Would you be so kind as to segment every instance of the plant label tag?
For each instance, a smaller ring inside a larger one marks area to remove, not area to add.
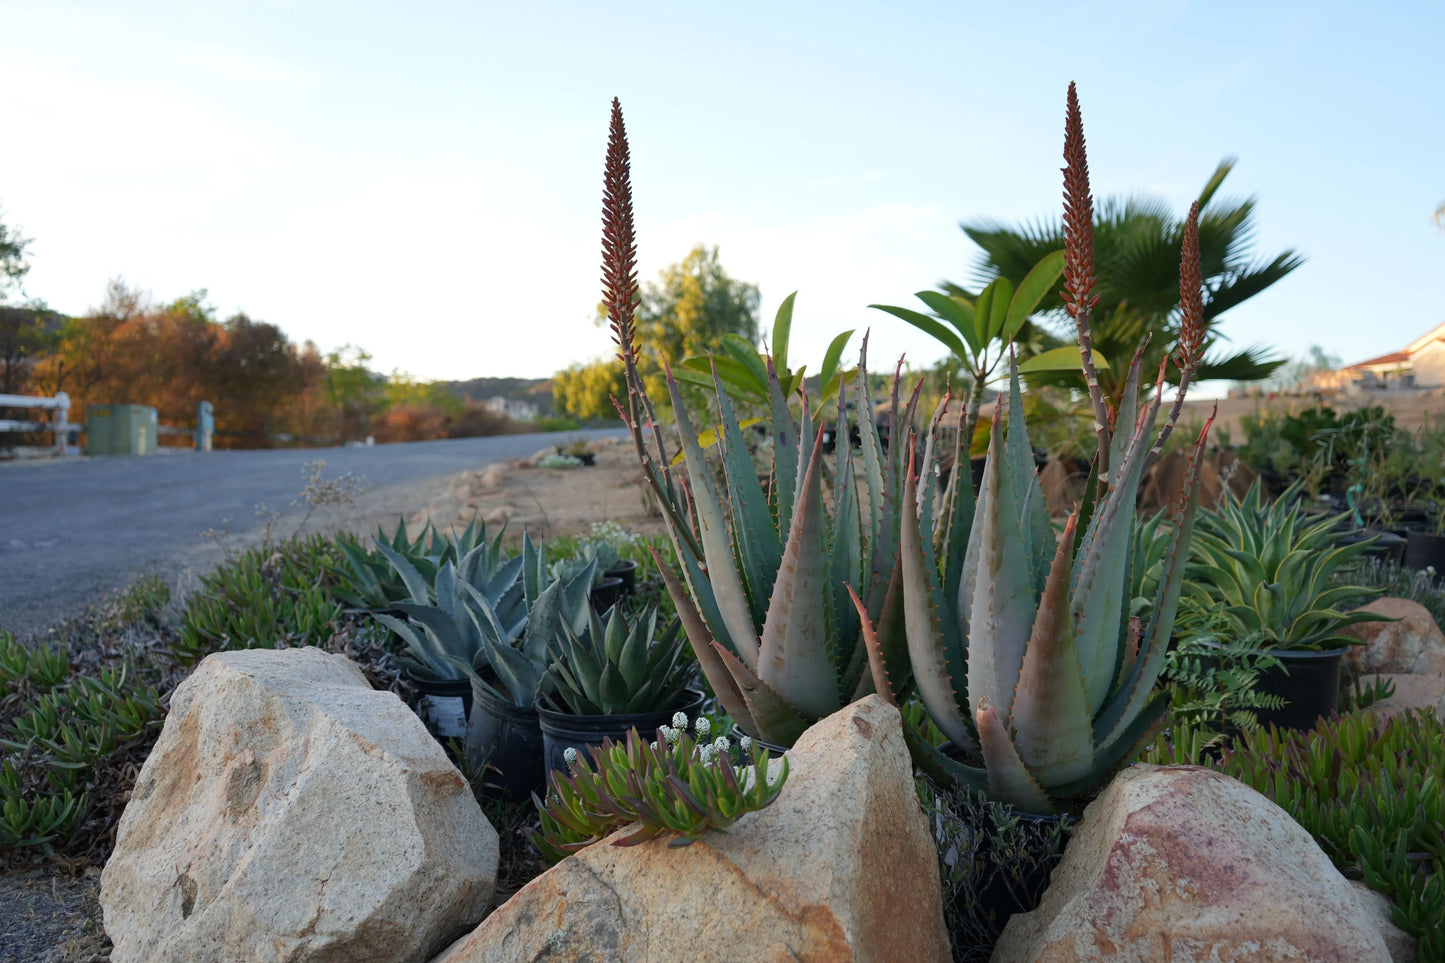
[[[438,736],[442,738],[465,737],[467,730],[464,702],[460,696],[443,696],[427,695],[427,719]]]

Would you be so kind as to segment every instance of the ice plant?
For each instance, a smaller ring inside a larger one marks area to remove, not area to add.
[[[866,338],[854,390],[863,451],[858,469],[846,444],[831,459],[822,452],[823,424],[816,424],[805,395],[795,417],[772,362],[765,371],[773,439],[771,476],[763,487],[718,369],[711,372],[721,423],[715,448],[722,465],[721,485],[669,369],[667,379],[684,465],[676,474],[652,405],[638,373],[633,320],[635,250],[627,142],[619,104],[614,100],[605,176],[603,295],[627,381],[627,399],[615,402],[631,433],[645,476],[661,507],[682,571],[661,570],[689,640],[721,704],[744,732],[773,743],[790,744],[812,723],[873,690],[869,659],[905,662],[897,549],[905,444],[895,444],[884,456],[865,373]],[[900,405],[896,378],[888,412],[895,427],[909,424],[916,399]],[[873,630],[870,644],[845,586],[856,587]],[[849,437],[841,383],[835,437]]]
[[[1070,517],[1057,540],[1043,503],[1022,409],[1017,368],[1012,366],[1006,431],[1002,398],[995,410],[984,477],[975,505],[967,473],[955,471],[938,498],[927,458],[921,476],[911,468],[904,493],[901,563],[907,644],[917,689],[931,718],[952,742],[961,760],[910,734],[910,745],[924,767],[1028,812],[1055,813],[1061,801],[1087,794],[1127,761],[1165,715],[1168,696],[1153,693],[1174,620],[1197,502],[1198,470],[1208,424],[1194,447],[1190,471],[1171,508],[1172,539],[1147,620],[1129,617],[1132,532],[1137,492],[1143,471],[1180,413],[1176,402],[1157,433],[1165,373],[1162,367],[1147,400],[1141,403],[1142,353],[1135,355],[1117,411],[1104,398],[1091,361],[1089,319],[1093,303],[1092,203],[1077,96],[1069,86],[1065,155],[1065,301],[1078,327],[1085,378],[1096,417],[1098,445],[1089,497]],[[1196,364],[1206,329],[1198,311],[1197,216],[1191,217],[1183,250],[1196,262],[1182,270],[1185,321],[1174,360],[1182,370],[1181,397]],[[886,692],[890,680],[878,677],[878,689]]]

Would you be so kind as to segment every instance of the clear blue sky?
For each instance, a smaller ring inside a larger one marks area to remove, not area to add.
[[[240,308],[326,350],[350,342],[371,350],[376,368],[430,378],[544,374],[607,351],[607,334],[591,323],[598,296],[600,191],[610,97],[621,96],[631,139],[642,279],[650,279],[698,242],[719,245],[725,268],[762,288],[764,321],[797,288],[793,357],[815,365],[832,333],[872,325],[877,360],[903,353],[922,364],[942,354],[934,342],[865,305],[905,302],[942,279],[968,280],[977,253],[957,223],[985,216],[1014,222],[1058,211],[1065,86],[1078,81],[1096,193],[1153,192],[1183,210],[1224,155],[1240,158],[1225,193],[1259,196],[1257,253],[1296,248],[1309,262],[1289,279],[1224,317],[1222,331],[1237,344],[1266,343],[1294,356],[1316,343],[1350,361],[1395,349],[1445,320],[1445,236],[1429,220],[1445,189],[1445,2],[1379,4],[1183,2],[853,4],[184,2],[120,3],[0,2],[0,88],[6,91],[0,194],[6,221],[35,239],[27,293],[71,314],[98,304],[112,275],[168,300],[203,286],[224,315]]]

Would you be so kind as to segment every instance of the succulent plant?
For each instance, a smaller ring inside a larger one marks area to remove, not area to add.
[[[641,823],[636,831],[615,841],[613,845],[634,845],[665,834],[675,835],[671,846],[687,845],[709,831],[723,831],[743,814],[769,806],[781,791],[789,773],[786,756],[771,771],[766,750],[756,742],[739,747],[743,765],[735,767],[728,739],[706,740],[707,730],[699,724],[696,739],[686,731],[687,719],[679,713],[672,726],[657,730],[655,742],[646,741],[633,727],[623,745],[609,740],[590,750],[591,764],[584,763],[574,749],[569,751],[570,775],[552,770],[545,802],[533,796],[542,826],[534,838],[544,855],[554,863],[632,823]]]
[[[557,630],[549,642],[551,661],[542,680],[540,704],[556,711],[580,715],[624,714],[671,710],[696,675],[696,663],[682,656],[686,641],[675,618],[660,634],[657,629],[658,611],[654,605],[629,625],[620,608],[614,607],[601,619],[584,596],[580,597],[580,619],[568,615],[554,621]],[[585,625],[580,631],[573,628],[579,620]]]
[[[549,574],[555,579],[559,578],[568,582],[595,560],[593,585],[600,584],[606,577],[607,572],[617,567],[620,561],[620,554],[616,545],[608,541],[594,541],[589,540],[581,542],[577,553],[571,557],[559,559],[550,565]]]
[[[1032,813],[1055,813],[1061,800],[1086,794],[1131,758],[1167,712],[1168,696],[1153,693],[1173,624],[1197,499],[1198,470],[1208,423],[1195,446],[1190,471],[1170,517],[1172,540],[1146,620],[1131,617],[1131,562],[1136,496],[1143,471],[1174,427],[1205,336],[1199,275],[1197,204],[1186,225],[1181,280],[1182,335],[1173,359],[1180,370],[1179,396],[1156,436],[1166,372],[1161,368],[1152,396],[1141,403],[1142,351],[1135,355],[1118,411],[1109,411],[1094,370],[1089,323],[1093,301],[1092,208],[1080,115],[1071,84],[1065,146],[1066,305],[1078,328],[1080,357],[1094,412],[1098,445],[1089,492],[1056,538],[1043,504],[1024,419],[1017,367],[1011,362],[1007,432],[1003,428],[1003,403],[996,405],[983,481],[975,507],[966,473],[954,472],[939,498],[935,498],[932,463],[926,456],[921,477],[911,467],[904,494],[901,564],[908,650],[917,690],[930,716],[964,758],[956,759],[913,735],[908,741],[927,770]],[[886,694],[890,679],[879,677],[876,684]]]
[[[504,698],[518,705],[532,705],[545,661],[545,644],[539,639],[523,639],[532,604],[542,595],[545,578],[545,556],[524,533],[522,554],[508,558],[498,558],[487,544],[478,545],[455,565],[449,560],[438,569],[433,585],[428,585],[406,557],[383,546],[379,546],[411,593],[411,599],[393,604],[392,609],[406,618],[379,612],[373,616],[402,638],[407,650],[397,661],[414,673],[425,678],[461,679],[489,664],[510,693]]]
[[[687,479],[675,476],[656,413],[638,372],[633,316],[637,295],[628,149],[620,106],[614,99],[605,177],[604,216],[604,302],[628,383],[627,398],[616,401],[662,513],[682,570],[678,575],[658,565],[699,662],[722,705],[744,731],[774,743],[791,744],[811,722],[872,691],[867,645],[846,586],[855,586],[875,627],[876,657],[903,656],[896,554],[904,446],[882,451],[863,363],[855,380],[863,466],[857,478],[850,446],[840,445],[826,471],[821,426],[815,424],[805,395],[795,418],[771,360],[765,375],[773,440],[771,473],[766,492],[757,475],[718,365],[711,373],[721,418],[719,452],[723,483],[720,488],[670,369],[667,378]],[[900,407],[896,379],[888,413],[894,426],[909,422],[917,397]],[[837,438],[849,437],[840,378]]]
[[[428,522],[414,539],[408,534],[404,519],[399,519],[395,532],[389,536],[379,526],[374,539],[375,548],[363,547],[356,537],[345,533],[338,534],[336,542],[346,564],[337,572],[344,586],[331,593],[348,606],[358,609],[385,609],[394,602],[406,600],[411,594],[388,554],[381,551],[382,547],[405,558],[419,574],[424,584],[432,584],[440,567],[447,562],[456,563],[480,546],[487,545],[489,558],[505,557],[500,546],[506,527],[489,541],[486,524],[474,519],[460,535],[442,533]]]
[[[1234,638],[1252,640],[1261,648],[1290,649],[1325,649],[1357,644],[1359,640],[1340,631],[1348,625],[1371,621],[1390,621],[1387,617],[1364,611],[1340,611],[1337,605],[1379,592],[1370,588],[1339,583],[1338,576],[1358,563],[1372,542],[1338,545],[1337,518],[1329,516],[1312,522],[1289,492],[1272,502],[1266,501],[1258,481],[1240,501],[1225,491],[1225,502],[1216,510],[1202,512],[1192,543],[1186,588],[1202,604],[1212,604],[1221,614]]]

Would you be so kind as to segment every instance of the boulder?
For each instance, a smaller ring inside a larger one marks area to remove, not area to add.
[[[1358,673],[1424,673],[1445,676],[1445,635],[1428,610],[1417,602],[1399,598],[1381,598],[1363,606],[1361,610],[1386,616],[1399,621],[1361,623],[1345,627],[1343,631],[1361,640],[1365,644],[1351,647],[1345,655],[1349,663]]]
[[[1011,918],[993,956],[994,963],[1086,961],[1200,963],[1296,961],[1318,963],[1364,963],[1391,960],[1378,915],[1333,865],[1308,833],[1278,806],[1244,784],[1202,767],[1140,766],[1125,771],[1088,807],[1036,911]]]
[[[1365,882],[1351,880],[1351,885],[1374,922],[1376,930],[1384,941],[1392,963],[1417,963],[1419,957],[1418,940],[1398,928],[1393,921],[1394,904],[1389,897],[1370,888]]]
[[[1434,713],[1440,720],[1445,721],[1445,676],[1426,674],[1382,674],[1361,679],[1361,686],[1384,680],[1395,683],[1394,695],[1371,704],[1368,708],[1383,717],[1399,716],[1412,709],[1424,709]]]
[[[791,775],[772,806],[743,817],[725,834],[712,834],[684,848],[671,848],[663,838],[625,849],[604,841],[570,856],[530,883],[471,933],[452,946],[435,963],[483,963],[662,960],[716,961],[947,961],[951,950],[942,917],[936,850],[918,805],[898,710],[873,695],[812,726],[788,753]]]
[[[350,660],[315,649],[232,651],[208,657],[176,691],[161,736],[144,765],[118,827],[116,847],[102,874],[100,899],[115,961],[358,960],[423,960],[486,913],[495,887],[499,842],[462,777],[411,710],[392,693],[373,690]]]

